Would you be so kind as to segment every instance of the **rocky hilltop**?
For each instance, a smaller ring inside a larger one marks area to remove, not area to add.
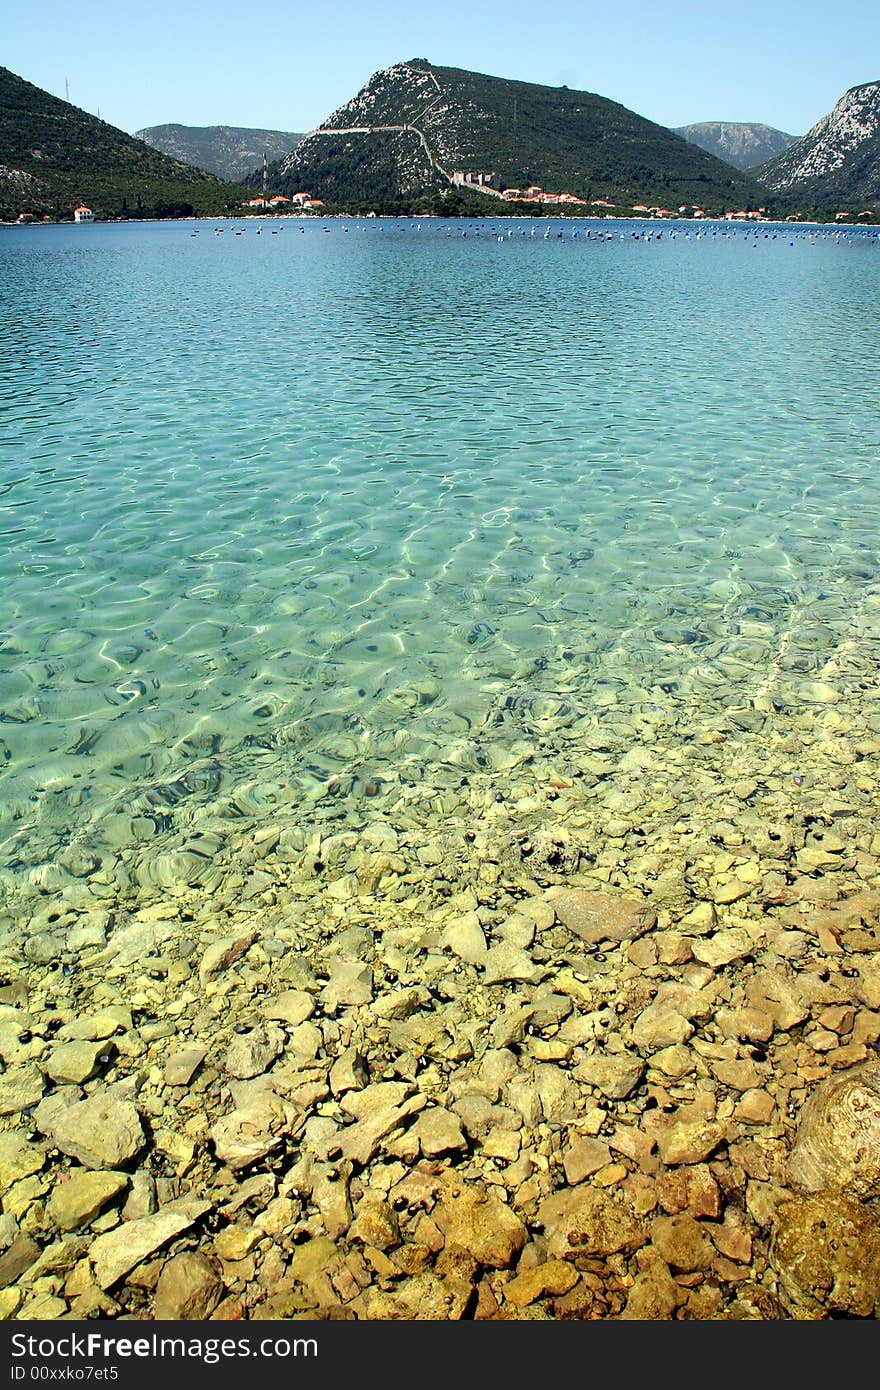
[[[798,142],[756,171],[762,182],[775,191],[811,195],[817,203],[857,201],[866,205],[880,201],[880,82],[872,82],[849,89],[829,114],[825,116]]]
[[[709,153],[741,170],[751,169],[780,154],[797,142],[798,137],[760,123],[711,121],[690,124],[676,129],[676,133]]]
[[[287,154],[302,138],[301,134],[269,129],[245,128],[223,125],[199,127],[171,123],[146,128],[136,132],[136,137],[156,149],[178,160],[233,182],[239,181],[261,167],[264,153],[270,161],[278,160]]]
[[[602,198],[622,207],[641,201],[677,208],[682,202],[719,208],[764,203],[767,195],[754,182],[672,132],[597,94],[508,80],[452,68],[436,67],[420,58],[378,71],[352,100],[338,109],[272,170],[272,182],[286,193],[306,190],[328,202],[345,203],[440,194],[465,179],[490,193],[533,185],[587,199]]]

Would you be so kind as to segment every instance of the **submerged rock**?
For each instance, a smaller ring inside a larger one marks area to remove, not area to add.
[[[203,1320],[209,1317],[223,1295],[224,1287],[214,1263],[198,1252],[185,1252],[172,1258],[164,1265],[157,1284],[154,1309],[154,1317],[159,1320]]]
[[[112,1057],[115,1051],[113,1043],[108,1040],[96,1041],[73,1041],[61,1044],[54,1048],[46,1064],[47,1074],[59,1084],[81,1084],[95,1076],[99,1071]]]
[[[553,906],[560,921],[573,933],[588,944],[595,945],[608,941],[619,943],[634,940],[652,930],[657,922],[656,912],[643,900],[629,897],[615,896],[584,888],[553,888],[546,895],[546,900]]]
[[[258,934],[256,930],[252,930],[238,937],[225,937],[211,944],[205,951],[199,966],[199,978],[202,984],[206,984],[228,968],[238,959],[246,953],[256,940]]]
[[[340,1132],[334,1148],[345,1158],[363,1167],[367,1165],[380,1149],[385,1139],[403,1126],[406,1120],[425,1106],[426,1100],[425,1096],[417,1095],[399,1101],[395,1098],[377,1100],[376,1109],[364,1108],[359,1119],[354,1124]],[[370,1097],[372,1092],[379,1092],[379,1086],[374,1086],[358,1093],[349,1093],[364,1097]]]
[[[10,1067],[0,1075],[0,1115],[16,1114],[37,1104],[42,1096],[45,1086],[43,1076],[35,1066],[28,1064]]]
[[[130,1102],[117,1099],[110,1091],[104,1091],[60,1110],[54,1108],[48,1111],[45,1119],[41,1122],[39,1109],[35,1117],[39,1127],[63,1153],[75,1158],[86,1167],[92,1169],[123,1169],[144,1147],[146,1138],[137,1110]]]
[[[689,1272],[708,1268],[712,1261],[713,1251],[707,1232],[690,1213],[685,1212],[676,1215],[654,1219],[651,1229],[651,1238],[653,1246],[659,1253],[667,1266],[679,1271]]]
[[[610,1099],[624,1099],[635,1089],[644,1074],[645,1064],[641,1058],[631,1053],[610,1054],[592,1055],[580,1063],[573,1073],[578,1079],[595,1087]]]
[[[795,1199],[778,1207],[771,1242],[770,1257],[793,1315],[798,1318],[815,1319],[832,1315],[867,1318],[877,1315],[880,1298],[880,1233],[875,1214],[853,1197],[840,1193],[822,1192],[814,1196]]]
[[[662,1259],[657,1259],[643,1272],[636,1277],[630,1290],[625,1308],[619,1317],[623,1320],[656,1321],[673,1319],[678,1304],[682,1298],[682,1292],[676,1284],[668,1267]]]
[[[315,1011],[315,1004],[312,996],[303,990],[289,989],[267,1000],[260,1011],[266,1019],[282,1022],[291,1028],[295,1028],[309,1019]]]
[[[454,1273],[441,1277],[425,1272],[407,1280],[392,1293],[369,1289],[364,1297],[364,1312],[367,1320],[403,1320],[455,1321],[462,1318],[472,1295],[472,1284]]]
[[[699,1164],[715,1152],[725,1140],[725,1128],[717,1123],[699,1119],[679,1119],[658,1135],[657,1144],[662,1161],[668,1166]]]
[[[446,1250],[464,1252],[481,1266],[498,1269],[508,1268],[526,1244],[528,1237],[527,1229],[518,1215],[496,1197],[488,1196],[478,1188],[452,1182],[447,1185],[434,1219],[446,1233]]]
[[[473,965],[481,965],[485,963],[488,949],[484,932],[476,912],[469,912],[449,923],[441,939],[441,944],[467,963]]]
[[[646,1243],[649,1238],[643,1227],[623,1204],[608,1193],[594,1188],[577,1188],[554,1194],[543,1203],[539,1211],[538,1218],[546,1233],[548,1255],[554,1258],[571,1259],[577,1266],[580,1260],[606,1256],[621,1251],[634,1251]]]
[[[418,1139],[422,1153],[429,1158],[448,1153],[464,1152],[467,1147],[467,1142],[462,1132],[457,1116],[442,1106],[433,1106],[424,1111],[412,1127],[411,1132]]]
[[[517,1274],[505,1287],[505,1299],[518,1308],[527,1307],[546,1295],[561,1295],[567,1293],[578,1281],[578,1272],[571,1264],[561,1260],[549,1260],[539,1265]]]
[[[210,1131],[217,1158],[235,1171],[267,1156],[283,1144],[285,1136],[292,1133],[301,1115],[294,1107],[270,1090],[266,1089],[243,1096],[240,1103],[228,1114],[217,1120]]]
[[[871,1198],[880,1194],[880,1064],[872,1061],[831,1076],[821,1083],[803,1107],[794,1146],[788,1164],[789,1179],[797,1186],[809,1191],[832,1189],[846,1191],[862,1198]]]
[[[521,948],[506,941],[502,941],[488,950],[483,963],[484,973],[484,983],[491,984],[510,982],[538,983],[547,972],[534,961],[528,953]]]
[[[148,1256],[166,1244],[178,1234],[192,1226],[212,1208],[209,1200],[181,1199],[170,1203],[154,1215],[125,1223],[95,1240],[89,1251],[96,1281],[102,1289],[108,1289]]]
[[[283,1050],[283,1039],[278,1030],[269,1030],[257,1028],[235,1037],[228,1048],[225,1060],[225,1070],[232,1078],[247,1079],[262,1075]]]
[[[163,1070],[164,1080],[168,1086],[187,1086],[207,1055],[207,1048],[200,1046],[188,1048],[170,1055],[165,1062]]]
[[[28,1236],[20,1233],[13,1241],[9,1247],[0,1257],[0,1289],[4,1289],[15,1282],[36,1262],[40,1255],[39,1246]]]
[[[13,1184],[40,1171],[45,1164],[46,1156],[42,1148],[28,1142],[23,1134],[9,1132],[0,1134],[0,1190],[8,1191]]]
[[[57,1183],[53,1190],[47,1209],[47,1215],[61,1231],[71,1231],[89,1223],[115,1198],[125,1191],[129,1180],[124,1173],[84,1171],[71,1174],[66,1181]]]

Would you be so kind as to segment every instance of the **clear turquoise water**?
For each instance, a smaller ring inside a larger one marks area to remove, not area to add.
[[[521,223],[390,223],[247,222],[3,230],[0,251],[0,908],[17,913],[46,891],[82,896],[96,871],[135,899],[198,875],[182,850],[200,836],[204,860],[244,821],[360,824],[384,815],[452,815],[479,778],[488,796],[528,764],[566,776],[596,747],[613,756],[667,739],[680,746],[732,713],[782,723],[832,703],[840,727],[873,728],[880,514],[880,246],[876,237],[787,229],[665,228],[661,239],[576,222],[521,237]]]

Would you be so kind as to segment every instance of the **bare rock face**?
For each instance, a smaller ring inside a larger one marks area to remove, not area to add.
[[[876,1316],[880,1295],[880,1229],[874,1212],[849,1195],[826,1191],[813,1196],[797,1198],[778,1207],[771,1243],[770,1260],[780,1280],[781,1291],[794,1316],[803,1319],[820,1319],[832,1316],[867,1318]]]
[[[855,201],[870,184],[870,174],[859,173],[859,166],[870,170],[873,161],[865,153],[876,136],[880,119],[880,83],[870,82],[850,89],[841,97],[831,112],[824,116],[799,140],[770,162],[762,175],[768,186],[776,190],[786,190],[799,185],[811,191],[825,188],[828,183],[832,189],[841,179],[859,180],[859,193],[852,195]]]
[[[641,899],[613,895],[580,888],[553,888],[546,895],[546,900],[551,903],[559,920],[572,932],[588,944],[597,945],[604,941],[625,942],[633,940],[652,930],[656,924],[656,913]]]
[[[795,1142],[788,1166],[789,1178],[793,1184],[810,1192],[828,1189],[844,1191],[866,1200],[880,1194],[880,1063],[868,1062],[831,1076],[821,1083],[803,1107]]]

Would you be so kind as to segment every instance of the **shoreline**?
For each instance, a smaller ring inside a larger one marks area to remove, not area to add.
[[[497,216],[488,213],[447,217],[441,214],[425,213],[377,215],[332,213],[326,214],[264,213],[233,214],[225,213],[176,218],[107,219],[78,224],[73,221],[36,221],[24,223],[0,221],[0,228],[10,229],[91,226],[173,225],[177,223],[236,221],[288,221],[321,223],[331,221],[360,222],[404,221],[461,222],[508,222],[519,224],[530,220],[528,214]],[[696,219],[688,218],[655,218],[636,215],[574,216],[553,213],[531,218],[542,225],[556,221],[579,223],[631,222],[641,224],[696,227],[712,226],[752,228],[773,226],[790,231],[799,228],[819,228],[840,232],[853,231],[880,232],[880,221],[868,223],[851,222],[777,221],[767,218],[745,219],[728,219],[721,216]]]

